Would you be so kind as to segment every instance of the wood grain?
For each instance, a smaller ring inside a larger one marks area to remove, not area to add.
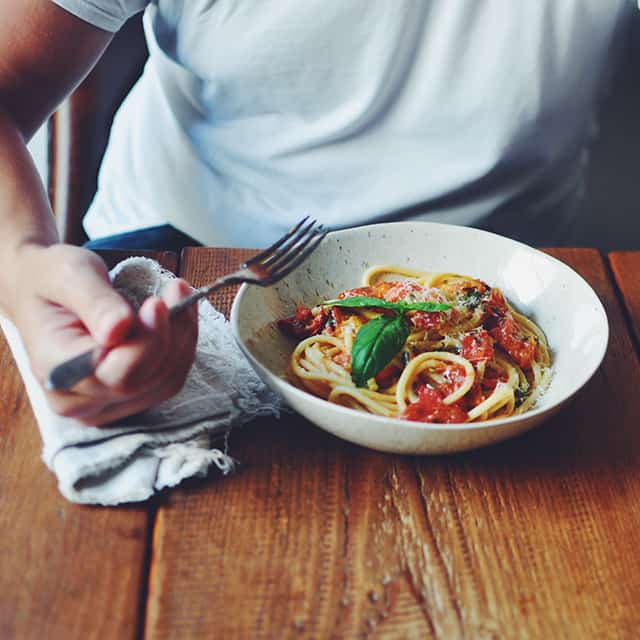
[[[597,251],[563,250],[552,252],[575,268],[592,284],[605,304],[611,324],[611,343],[603,366],[570,406],[545,425],[515,440],[475,452],[447,457],[406,457],[380,454],[350,445],[318,430],[294,415],[280,421],[262,420],[232,435],[230,452],[244,462],[239,473],[231,478],[214,477],[173,492],[159,511],[155,528],[145,635],[149,639],[185,637],[272,638],[634,638],[640,621],[640,557],[634,552],[640,542],[640,396],[640,368],[609,275]],[[213,276],[212,265],[222,266],[225,252],[200,249],[184,257],[182,273],[196,285]]]
[[[58,492],[54,476],[48,471],[40,458],[41,440],[26,394],[5,339],[0,332],[0,636],[5,639],[95,640],[136,638],[142,625],[143,606],[140,600],[146,592],[148,543],[154,509],[150,503],[139,507],[113,509],[85,507],[68,503]],[[157,256],[166,268],[176,267],[177,258],[173,253]],[[125,256],[110,254],[106,258],[110,263]]]
[[[244,260],[255,254],[255,250],[245,249],[217,249],[187,248],[182,251],[180,258],[180,275],[185,278],[194,286],[202,286],[220,275],[234,272]],[[218,310],[228,316],[234,298],[239,286],[231,286],[217,291],[211,296],[210,300]]]
[[[29,403],[4,337],[0,335],[0,391],[2,399],[0,406],[0,600],[0,637],[10,639],[115,639],[135,637],[139,614],[138,599],[145,577],[145,549],[148,525],[147,507],[113,510],[72,505],[59,495],[54,478],[40,459],[41,441]]]
[[[640,252],[635,252],[628,251],[624,252],[614,252],[609,255],[609,261],[618,287],[622,295],[631,323],[636,341],[636,345],[640,345]]]

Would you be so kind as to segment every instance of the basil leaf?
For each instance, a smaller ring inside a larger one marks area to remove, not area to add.
[[[402,311],[408,311],[417,310],[429,312],[441,311],[445,311],[451,309],[451,305],[444,303],[437,303],[428,301],[422,302],[398,303],[402,305]]]
[[[361,327],[356,334],[352,348],[351,357],[352,377],[357,387],[364,387],[369,379],[373,377],[385,367],[403,347],[409,334],[409,328],[402,315],[385,315],[371,320]]]
[[[353,307],[351,308],[370,307],[385,308],[387,309],[400,310],[398,303],[390,302],[383,299],[371,297],[361,297],[354,297],[342,299],[330,300],[322,303],[322,306]]]
[[[397,302],[391,302],[383,299],[371,297],[358,296],[350,298],[331,300],[322,303],[323,306],[353,307],[351,308],[373,307],[389,309],[395,310],[401,312],[416,310],[431,312],[438,311],[445,311],[450,309],[451,305],[444,303],[439,303],[428,301],[424,301],[408,302],[401,300]]]

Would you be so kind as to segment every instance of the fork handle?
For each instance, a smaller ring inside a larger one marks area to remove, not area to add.
[[[58,365],[51,370],[46,378],[44,386],[46,390],[66,390],[71,388],[78,382],[91,374],[95,369],[100,360],[100,357],[104,349],[96,347],[82,353]]]
[[[49,373],[44,384],[45,389],[50,391],[57,390],[69,390],[79,382],[93,373],[109,350],[99,346],[93,348],[67,360],[53,368]],[[169,316],[174,317],[199,300],[207,296],[215,290],[231,282],[226,278],[220,278],[211,284],[195,290],[176,304],[169,308]]]
[[[169,309],[169,317],[174,317],[182,311],[201,299],[207,296],[219,288],[230,283],[226,278],[219,278],[212,283],[203,287],[194,290],[187,296],[171,307]]]

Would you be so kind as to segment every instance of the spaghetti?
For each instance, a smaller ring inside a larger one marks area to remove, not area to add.
[[[461,423],[494,419],[521,413],[530,409],[548,386],[551,378],[551,356],[545,336],[537,325],[513,308],[500,291],[475,278],[449,273],[432,273],[385,265],[366,270],[361,287],[342,292],[337,298],[312,308],[300,306],[295,315],[278,322],[281,329],[299,340],[291,356],[290,374],[295,384],[328,401],[383,416],[438,423]]]

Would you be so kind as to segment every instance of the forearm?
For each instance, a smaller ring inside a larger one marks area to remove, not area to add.
[[[48,117],[89,71],[113,35],[88,24],[53,3],[40,0],[2,0],[2,18],[0,22],[0,229],[3,245],[0,255],[0,312],[12,318],[17,307],[15,291],[18,286],[21,292],[27,291],[36,279],[50,281],[58,272],[58,256],[51,256],[46,260],[35,259],[51,252],[37,249],[57,242],[58,237],[47,195],[26,147],[26,141]]]
[[[17,282],[24,281],[27,258],[30,248],[50,245],[59,241],[54,218],[45,190],[22,135],[13,120],[0,108],[0,229],[2,229],[3,247],[0,257],[0,314],[11,317],[11,311],[15,304]]]
[[[85,76],[109,42],[113,35],[90,25],[52,3],[41,0],[2,0],[0,26],[0,232],[3,242],[0,254],[0,313],[13,321],[20,333],[33,372],[42,383],[53,366],[100,344],[107,350],[94,375],[78,384],[71,393],[43,390],[50,406],[57,412],[97,426],[137,412],[167,399],[181,388],[193,361],[197,339],[197,307],[170,319],[167,308],[189,293],[187,282],[172,280],[164,301],[152,296],[137,313],[113,287],[105,263],[91,251],[58,242],[58,235],[47,196],[26,146],[26,140]]]

